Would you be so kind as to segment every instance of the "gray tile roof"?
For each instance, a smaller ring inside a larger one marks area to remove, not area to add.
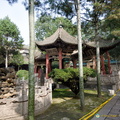
[[[61,27],[59,28],[58,28],[54,34],[42,41],[36,41],[36,44],[39,46],[46,46],[52,44],[54,44],[58,39],[66,43],[71,44],[77,44],[77,39],[76,38],[72,36]]]
[[[104,40],[103,39],[99,40],[100,49],[101,48],[108,48],[114,46],[115,46],[120,43],[120,40],[114,40],[116,39],[110,40]],[[88,46],[95,48],[96,46],[96,42],[92,41],[94,42],[86,42],[85,44]]]

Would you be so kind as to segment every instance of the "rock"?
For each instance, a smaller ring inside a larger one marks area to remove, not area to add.
[[[10,73],[14,72],[15,74],[15,72],[14,68],[10,67],[7,68],[7,69],[9,72]]]
[[[5,76],[5,73],[1,73],[0,71],[0,76]]]
[[[6,82],[2,82],[1,87],[8,87],[8,83]]]
[[[10,93],[14,93],[15,91],[15,89],[14,88],[10,88],[9,91]]]
[[[7,80],[8,83],[14,83],[14,80],[9,78]]]
[[[11,73],[7,73],[6,77],[9,78],[13,78],[14,80],[15,76],[15,73],[13,72]]]
[[[15,84],[15,76],[16,78],[15,70],[12,68],[0,68],[0,99],[11,97],[15,96],[16,95]]]
[[[5,68],[0,68],[0,73],[4,73],[6,75],[9,71]]]
[[[0,79],[2,81],[6,81],[7,80],[6,76],[1,76]]]
[[[12,97],[16,95],[16,91],[15,93],[8,93],[0,96],[0,99]]]
[[[2,92],[3,90],[2,94],[5,94],[9,92],[9,88],[8,87],[6,88],[1,88]]]

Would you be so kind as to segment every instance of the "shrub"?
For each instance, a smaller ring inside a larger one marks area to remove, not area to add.
[[[28,78],[28,71],[26,70],[19,70],[16,74],[18,78],[22,79],[24,77],[25,80],[29,79]]]
[[[49,77],[53,78],[54,81],[58,83],[61,83],[66,86],[70,88],[72,92],[76,94],[76,96],[79,92],[79,69],[77,68],[78,69],[71,68],[68,68],[64,69],[56,69],[52,70],[52,71],[49,75]],[[88,76],[93,77],[97,76],[96,75],[96,74],[95,70],[90,68],[84,67],[83,70],[83,77],[84,81],[86,81]]]

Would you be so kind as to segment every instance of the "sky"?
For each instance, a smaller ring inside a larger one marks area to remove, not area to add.
[[[24,5],[22,4],[22,0],[18,0],[18,2],[13,4],[14,5],[9,5],[7,1],[5,0],[0,0],[0,19],[2,19],[6,17],[7,16],[9,17],[12,22],[16,24],[20,32],[23,39],[24,39],[24,43],[22,44],[29,45],[29,30],[28,15],[28,11],[26,11]]]

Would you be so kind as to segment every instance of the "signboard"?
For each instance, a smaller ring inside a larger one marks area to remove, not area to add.
[[[52,48],[50,49],[46,49],[46,51],[49,56],[58,55],[58,52],[56,48]]]

